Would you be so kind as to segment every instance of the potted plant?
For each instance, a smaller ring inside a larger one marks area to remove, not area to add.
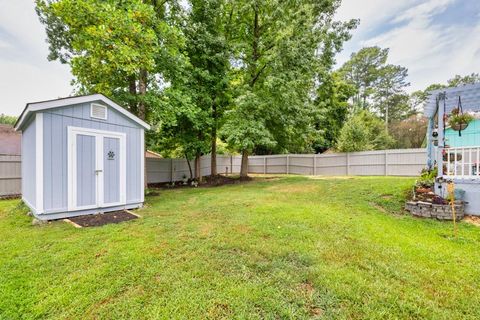
[[[448,121],[449,126],[454,130],[456,131],[460,131],[465,130],[468,126],[468,125],[474,118],[471,114],[465,113],[461,113],[459,109],[460,108],[457,108],[453,109]]]

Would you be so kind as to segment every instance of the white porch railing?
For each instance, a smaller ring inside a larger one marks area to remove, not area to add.
[[[446,171],[444,168],[444,176],[449,178],[472,179],[480,179],[480,146],[475,146],[473,147],[460,147],[446,148],[445,151],[447,156],[447,160],[443,162],[446,167]]]

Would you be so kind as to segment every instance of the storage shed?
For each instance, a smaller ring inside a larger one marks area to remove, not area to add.
[[[102,94],[93,94],[27,104],[15,126],[16,130],[22,130],[22,198],[35,216],[43,221],[81,215],[142,207],[144,200],[144,129],[150,129],[149,125]]]

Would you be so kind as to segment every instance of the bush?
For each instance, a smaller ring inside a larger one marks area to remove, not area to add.
[[[362,151],[387,149],[393,146],[394,140],[386,131],[383,121],[373,114],[367,111],[362,111],[348,120],[342,128],[337,143],[337,150],[343,152],[347,152]]]

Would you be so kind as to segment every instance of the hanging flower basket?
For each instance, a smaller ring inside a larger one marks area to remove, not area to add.
[[[451,128],[456,131],[462,131],[466,129],[471,121],[475,119],[472,115],[467,113],[463,113],[461,107],[460,107],[453,109],[451,114],[448,119],[448,123]]]
[[[465,130],[468,126],[468,123],[456,123],[452,125],[451,124],[451,128],[456,131],[461,131]]]
[[[461,114],[453,114],[453,115],[449,117],[449,122],[448,122],[451,128],[456,131],[462,131],[466,129],[471,121],[474,119],[472,115],[465,113]]]

